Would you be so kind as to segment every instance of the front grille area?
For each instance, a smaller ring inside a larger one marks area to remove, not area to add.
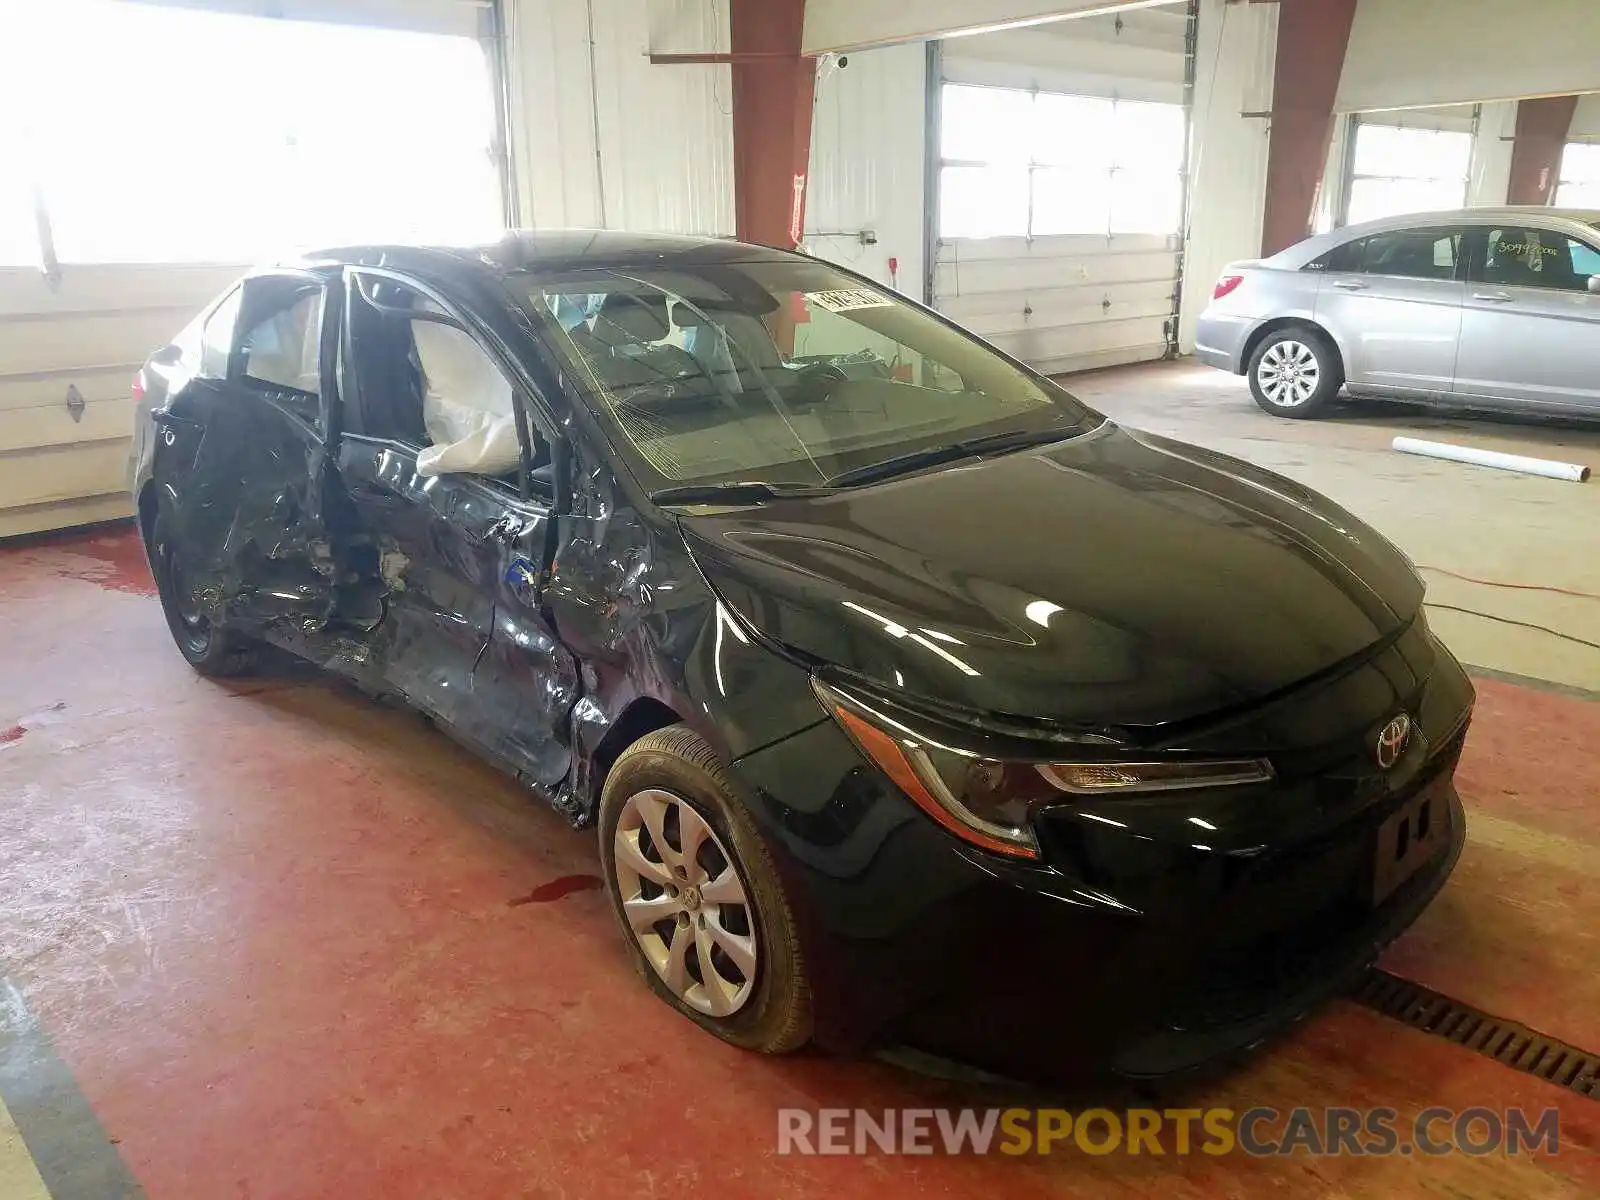
[[[1464,741],[1463,730],[1437,749],[1407,788],[1362,811],[1324,835],[1253,864],[1230,888],[1227,900],[1205,920],[1206,936],[1198,939],[1193,964],[1196,970],[1166,1002],[1166,1020],[1170,1027],[1191,1030],[1215,1028],[1254,1018],[1358,954],[1391,914],[1404,909],[1433,886],[1451,841],[1443,838],[1438,852],[1376,909],[1371,903],[1376,832],[1383,821],[1426,788],[1435,787],[1445,796]]]

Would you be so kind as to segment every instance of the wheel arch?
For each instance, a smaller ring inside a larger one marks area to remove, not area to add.
[[[588,814],[597,812],[601,794],[611,770],[618,758],[628,747],[649,734],[672,725],[684,723],[684,717],[670,705],[653,696],[639,696],[629,702],[612,722],[587,758],[581,795]]]
[[[1344,350],[1336,336],[1326,327],[1312,317],[1304,315],[1293,315],[1273,318],[1264,322],[1250,333],[1242,349],[1238,374],[1248,375],[1252,358],[1262,342],[1273,333],[1292,328],[1303,328],[1317,335],[1331,348],[1336,358],[1336,364],[1341,380],[1346,376],[1346,361]]]
[[[138,527],[147,548],[150,542],[157,513],[159,509],[159,488],[153,479],[145,483],[137,498],[136,508]]]

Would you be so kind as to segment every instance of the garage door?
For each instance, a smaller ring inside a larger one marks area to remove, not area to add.
[[[939,180],[936,203],[933,294],[935,306],[1036,368],[1053,374],[1164,357],[1175,340],[1188,120],[1186,79],[1191,77],[1192,6],[1175,4],[958,39],[943,44],[938,108]]]
[[[503,226],[493,86],[478,27],[486,5],[472,0],[342,0],[331,3],[231,0],[155,5],[143,0],[56,0],[51,5],[0,5],[0,538],[129,515],[125,481],[132,408],[129,386],[137,365],[250,263],[320,244],[423,237],[454,241],[492,236]],[[161,70],[175,44],[188,49],[178,70]],[[316,14],[317,22],[261,18],[267,8],[287,19]]]

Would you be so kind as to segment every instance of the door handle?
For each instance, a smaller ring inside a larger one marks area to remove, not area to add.
[[[1499,304],[1510,303],[1515,299],[1509,294],[1504,292],[1495,292],[1493,293],[1473,293],[1472,300]]]
[[[1365,282],[1357,280],[1339,280],[1333,282],[1332,286],[1340,290],[1353,292],[1357,291],[1366,290],[1370,285]]]

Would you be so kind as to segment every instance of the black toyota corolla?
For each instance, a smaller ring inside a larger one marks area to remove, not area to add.
[[[1465,830],[1452,779],[1473,703],[1469,680],[1425,624],[1419,578],[1388,541],[1322,497],[1246,462],[1118,426],[944,318],[855,274],[807,257],[726,241],[565,232],[517,236],[470,251],[383,246],[334,250],[247,275],[141,370],[133,481],[141,527],[175,642],[202,674],[243,672],[269,642],[423,711],[579,825],[593,824],[619,930],[640,974],[663,1000],[726,1041],[766,1052],[898,1042],[1009,1074],[1170,1074],[1252,1043],[1345,984],[1418,915],[1452,870]]]

